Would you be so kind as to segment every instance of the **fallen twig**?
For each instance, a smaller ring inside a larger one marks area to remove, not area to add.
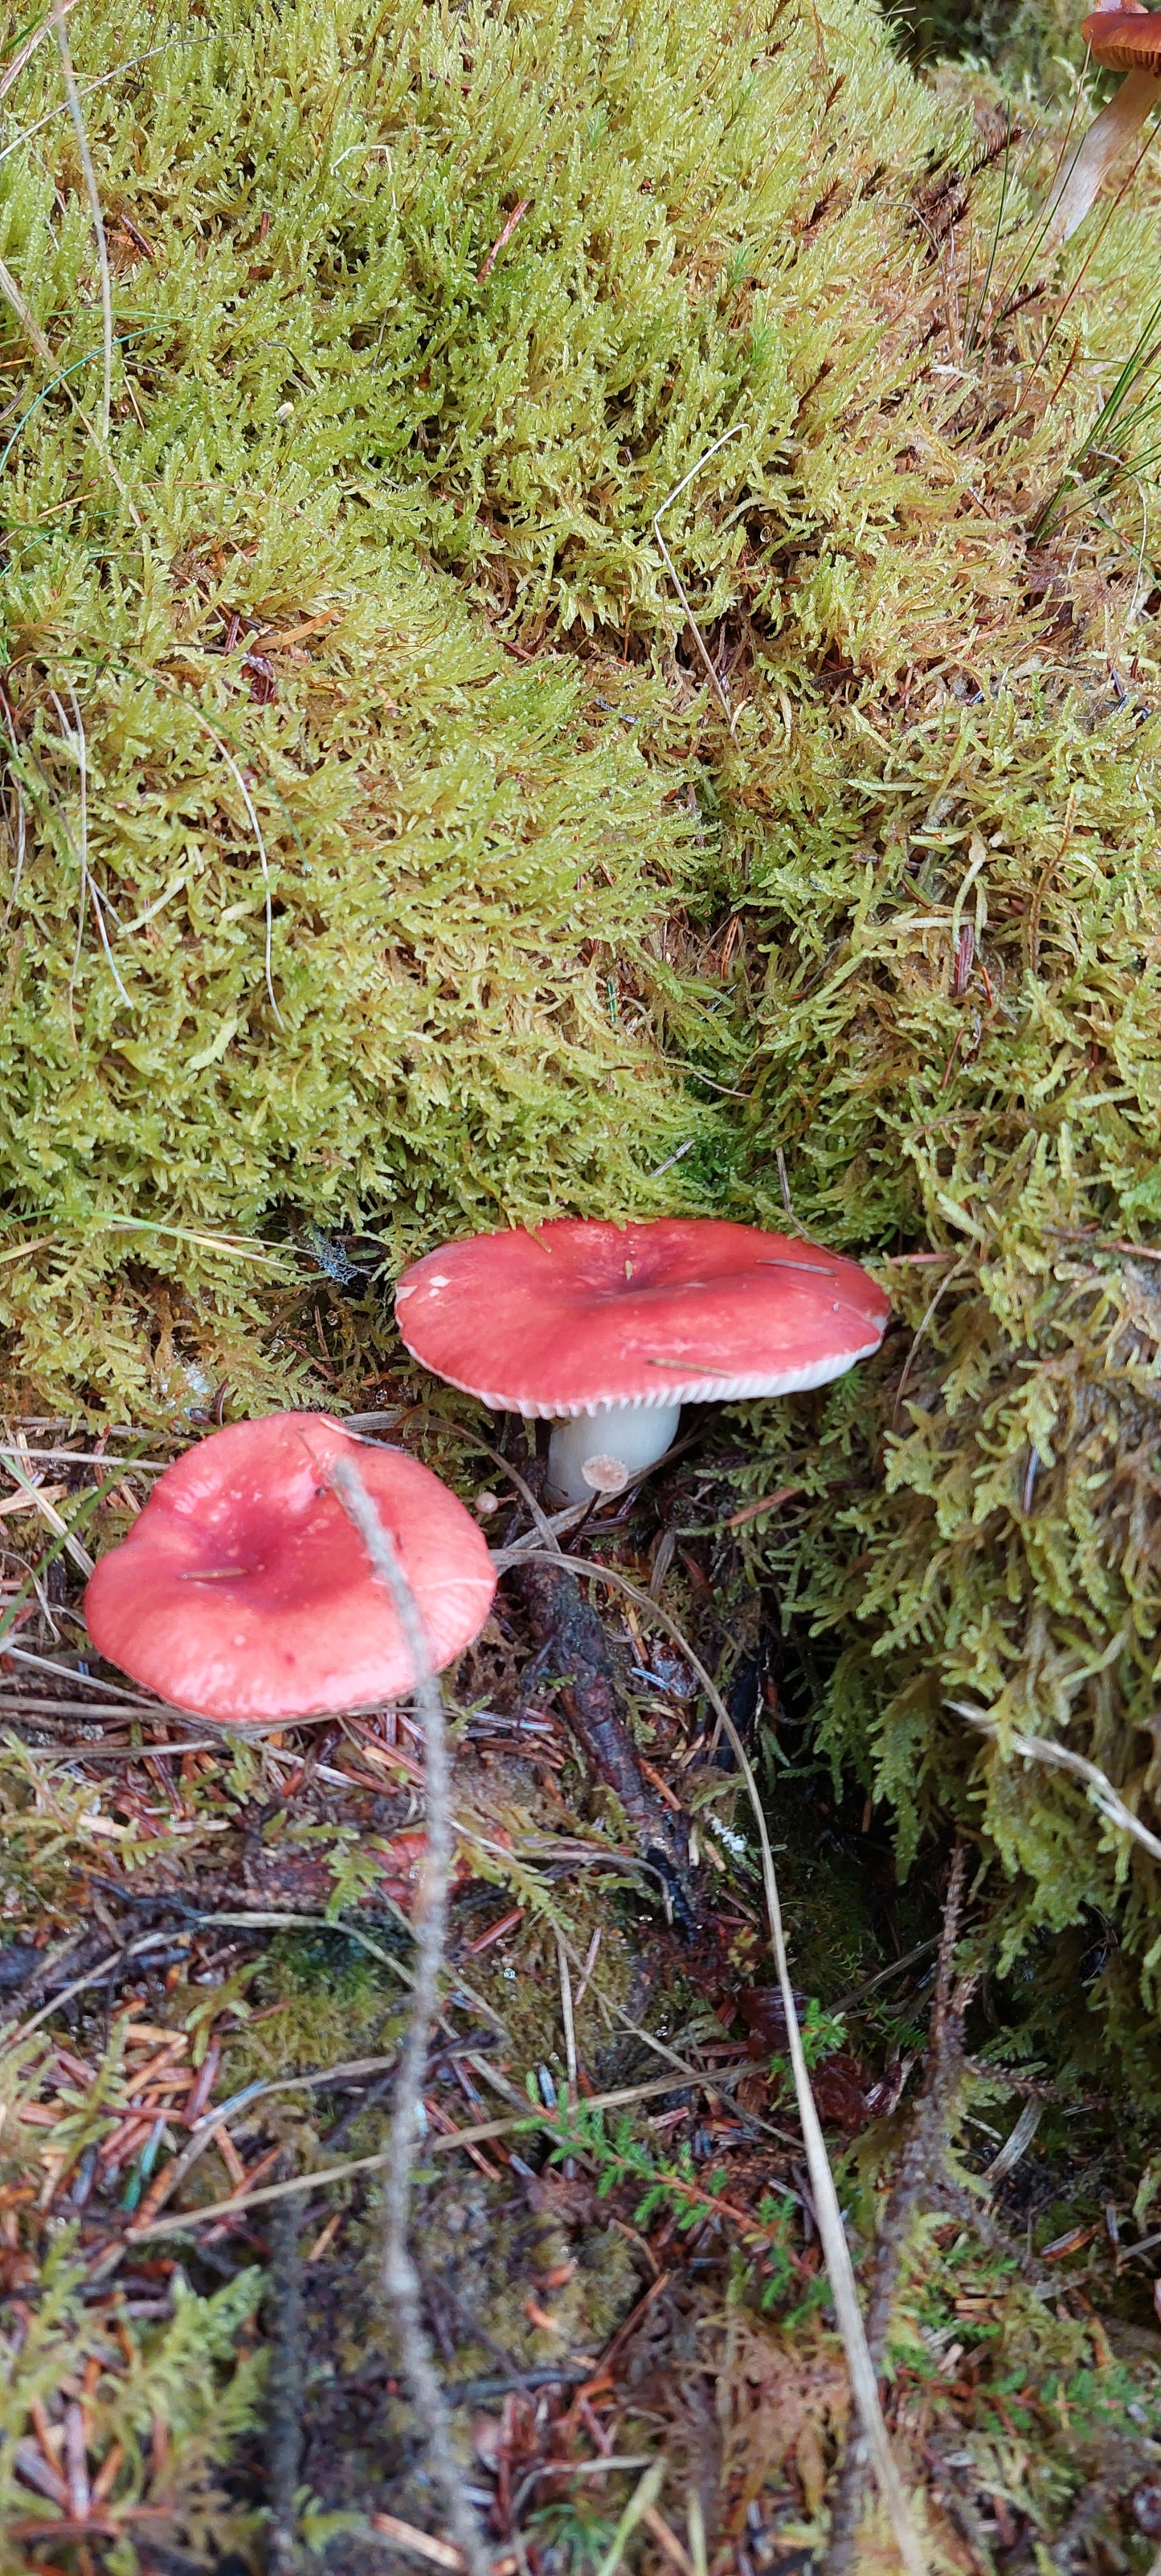
[[[423,1899],[415,1927],[415,1960],[409,2021],[401,2053],[390,2125],[383,2199],[383,2289],[393,2309],[403,2364],[450,2529],[471,2576],[488,2576],[488,2558],[451,2444],[449,2415],[422,2321],[420,2281],[408,2243],[411,2174],[418,2140],[418,2121],[446,1944],[447,1910],[454,1835],[447,1737],[441,1692],[433,1674],[421,1617],[395,1548],[360,1475],[350,1460],[341,1458],[330,1471],[333,1488],[364,1544],[376,1576],[389,1592],[404,1632],[414,1672],[413,1696],[423,1735],[426,1772],[427,1861]]]
[[[51,1996],[30,2018],[7,2036],[6,2045],[16,2046],[51,2015],[82,1992],[102,1983],[124,1965],[167,1943],[172,1936],[166,1931],[154,1931],[111,1953],[86,1974],[76,1979]]]
[[[530,1462],[529,1477],[487,1443],[487,1452],[515,1485],[531,1516],[538,1537],[492,1553],[498,1572],[514,1574],[542,1662],[548,1657],[568,1679],[559,1686],[562,1710],[589,1761],[615,1791],[632,1828],[680,1911],[688,1915],[688,1831],[679,1808],[676,1827],[652,1791],[619,1704],[605,1631],[565,1566],[560,1547],[560,1537],[587,1521],[593,1503],[575,1505],[550,1517],[544,1512],[537,1488],[544,1474],[541,1461]]]
[[[11,2001],[0,2006],[0,2024],[7,2017],[15,2017],[37,2001],[68,1958],[79,1948],[91,1940],[92,1936],[87,1924],[65,1937],[55,1948],[30,1959],[30,1974],[21,1983]]]

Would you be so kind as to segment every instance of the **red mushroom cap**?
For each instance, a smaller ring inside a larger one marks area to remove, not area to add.
[[[162,1474],[128,1538],[101,1559],[85,1593],[86,1625],[98,1651],[168,1702],[221,1723],[273,1722],[377,1704],[411,1688],[415,1676],[393,1598],[373,1572],[362,1541],[328,1480],[333,1465],[348,1456],[375,1503],[423,1619],[433,1669],[441,1669],[481,1631],[497,1581],[483,1535],[457,1498],[422,1464],[397,1449],[357,1441],[329,1416],[292,1412],[229,1426],[187,1452]]]
[[[1120,0],[1120,6],[1100,8],[1082,24],[1081,35],[1095,62],[1104,68],[1161,73],[1161,16],[1130,0]]]
[[[409,1352],[441,1377],[498,1410],[560,1420],[620,1404],[661,1405],[769,1396],[822,1384],[879,1346],[890,1309],[883,1291],[856,1263],[800,1240],[711,1219],[666,1219],[630,1224],[565,1219],[526,1231],[487,1234],[442,1247],[407,1269],[396,1291],[400,1332]]]

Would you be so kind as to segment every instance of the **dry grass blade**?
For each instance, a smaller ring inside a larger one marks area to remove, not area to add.
[[[6,935],[17,900],[24,870],[27,848],[27,811],[21,781],[14,771],[13,779],[16,807],[16,827],[13,835],[15,854],[15,861],[11,886],[3,918],[0,922],[0,939]]]
[[[49,20],[44,19],[26,35],[0,77],[0,100],[13,87],[47,33]],[[60,0],[59,14],[61,18],[76,5],[76,0]]]
[[[251,2209],[301,2192],[311,2193],[358,2174],[384,2170],[390,2151],[383,2151],[322,2167],[169,2217],[131,2225],[127,2237],[132,2244],[183,2234],[222,2218],[235,2218]],[[424,2155],[432,2158],[537,2128],[554,2133],[553,2115],[524,2106],[520,2112],[428,2138]],[[620,2109],[673,2092],[672,2073],[585,2099],[589,2112]],[[747,2059],[738,2069],[715,2069],[712,2077],[691,2069],[692,2078],[709,2092],[753,2073],[753,2059]],[[199,2129],[198,2135],[167,2175],[167,2198],[188,2170],[195,2154],[213,2135],[209,2127]],[[467,2060],[477,2074],[490,2075],[486,2063],[473,2054]],[[228,2104],[212,2115],[219,2123],[232,2107]]]
[[[102,443],[107,446],[110,430],[113,332],[112,325],[111,278],[103,213],[65,25],[68,0],[55,0],[51,21],[56,38],[71,120],[74,128],[95,235],[101,284],[103,353],[103,371],[100,434]]]
[[[945,1704],[975,1727],[1028,1760],[1066,1771],[1083,1782],[1094,1804],[1110,1823],[1129,1835],[1156,1859],[1161,1860],[1161,1839],[1142,1823],[1120,1796],[1105,1773],[1092,1761],[1053,1741],[1004,1730],[985,1713],[957,1700]]]
[[[269,2379],[266,2459],[269,2505],[268,2576],[295,2576],[300,2562],[297,2541],[297,2491],[302,2452],[304,2379],[303,2264],[298,2211],[292,2199],[279,2203],[272,2215],[269,2301],[272,2313],[272,2346]]]
[[[718,1689],[676,1621],[644,1591],[613,1570],[574,1557],[562,1560],[575,1573],[622,1590],[640,1610],[662,1625],[695,1670],[735,1755],[753,1812],[761,1850],[763,1883],[802,2132],[831,2293],[847,2359],[854,2399],[880,2492],[907,2576],[926,2576],[926,2563],[888,2434],[858,2298],[851,2259],[827,2149],[810,2084],[789,1971],[774,1862],[763,1808],[746,1750]]]
[[[622,2563],[625,2549],[635,2530],[654,2506],[664,2481],[665,2465],[664,2460],[656,2460],[646,2470],[621,2514],[612,2542],[600,2565],[599,2576],[615,2576]]]
[[[566,1948],[558,1936],[557,1943],[563,2025],[566,2050],[567,2088],[567,2101],[570,2109],[574,2106],[578,2093],[578,2064],[575,2031],[575,2016],[569,1962]]]
[[[130,999],[113,957],[106,921],[106,910],[116,917],[93,877],[88,860],[88,772],[87,749],[83,720],[75,689],[69,686],[74,719],[71,724],[56,693],[50,692],[51,701],[58,716],[63,740],[77,762],[80,796],[79,841],[74,843],[71,830],[66,821],[64,826],[77,858],[81,886],[77,946],[69,991],[71,1012],[83,930],[86,901],[91,901],[93,913],[106,962],[121,999],[129,1007]]]
[[[925,2079],[880,2223],[875,2275],[865,2323],[868,2348],[876,2374],[881,2369],[914,2220],[943,2176],[947,2143],[963,2068],[963,2015],[974,1984],[969,1978],[953,1986],[953,1961],[960,1928],[968,1863],[967,1846],[960,1840],[954,1854],[945,1901]],[[832,2509],[827,2576],[855,2576],[860,2563],[868,2464],[865,2444],[849,2443],[842,2462]]]
[[[66,377],[60,376],[52,349],[29,307],[14,277],[4,262],[0,259],[0,293],[15,315],[36,354],[52,371],[53,383],[61,383],[75,416],[98,451],[134,527],[140,532],[142,521],[113,462],[107,439],[103,439],[85,412]]]
[[[559,1552],[558,1536],[553,1522],[545,1513],[536,1495],[518,1467],[490,1444],[482,1443],[485,1452],[501,1469],[520,1494],[543,1544],[547,1549]],[[589,1506],[571,1506],[568,1513],[557,1517],[575,1525]],[[508,1562],[508,1551],[493,1551],[494,1556]]]
[[[416,1924],[416,1952],[410,2016],[401,2054],[390,2123],[383,2201],[383,2286],[398,2332],[401,2356],[449,2525],[471,2576],[487,2576],[488,2559],[452,2448],[447,2409],[422,2322],[420,2281],[408,2244],[411,2174],[416,2152],[419,2112],[446,1948],[447,1909],[453,1842],[449,1759],[442,1696],[432,1670],[421,1616],[393,1545],[360,1474],[349,1460],[340,1459],[330,1471],[333,1488],[364,1544],[376,1576],[389,1592],[404,1632],[415,1676],[414,1703],[423,1731],[426,1778],[427,1866],[423,1904]]]
[[[275,1023],[280,1029],[285,1026],[274,993],[272,962],[273,917],[272,910],[272,891],[268,853],[256,810],[245,777],[227,747],[201,710],[194,708],[193,712],[225,762],[238,788],[257,845],[264,887],[265,925],[265,941],[264,962],[266,987]]]
[[[740,422],[721,436],[662,502],[653,517],[654,536],[685,614],[689,629],[713,690],[722,707],[732,739],[735,733],[735,718],[728,694],[713,664],[660,527],[661,517],[690,485],[708,462],[742,431]]]
[[[897,1426],[913,1365],[938,1307],[949,1288],[965,1273],[969,1266],[966,1257],[957,1261],[952,1269],[946,1273],[936,1287],[907,1353],[897,1386],[892,1415],[892,1427]]]
[[[37,355],[55,371],[56,362],[50,346],[29,308],[12,274],[4,263],[0,260],[0,293],[9,304]],[[90,434],[95,435],[90,424],[86,424],[90,429]]]
[[[94,1572],[94,1560],[78,1539],[73,1536],[67,1523],[50,1500],[45,1497],[32,1479],[25,1473],[17,1453],[0,1447],[0,1463],[27,1497],[30,1504],[56,1536],[64,1540],[66,1552],[87,1580]]]

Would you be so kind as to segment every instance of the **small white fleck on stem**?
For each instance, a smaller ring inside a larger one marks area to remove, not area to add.
[[[680,1418],[680,1405],[607,1405],[598,1412],[554,1423],[550,1440],[547,1473],[547,1496],[554,1505],[591,1502],[595,1495],[621,1490],[633,1476],[655,1463],[673,1444]]]

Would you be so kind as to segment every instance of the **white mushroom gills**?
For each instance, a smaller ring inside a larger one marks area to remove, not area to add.
[[[681,1410],[680,1404],[625,1403],[554,1423],[549,1446],[546,1486],[548,1502],[555,1508],[590,1502],[604,1494],[616,1494],[666,1453],[677,1434]]]

